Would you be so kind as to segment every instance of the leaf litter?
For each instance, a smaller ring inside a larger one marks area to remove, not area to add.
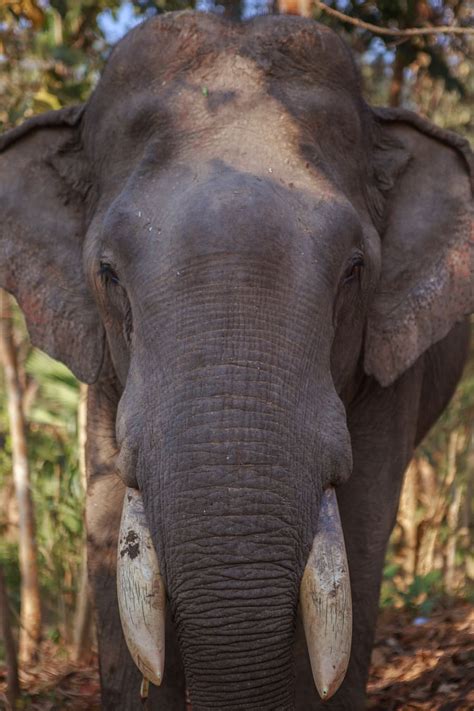
[[[429,618],[414,619],[412,614],[404,610],[386,609],[381,612],[376,635],[368,686],[368,710],[373,711],[474,711],[474,608],[463,601],[453,606],[432,613]],[[33,670],[19,672],[23,695],[18,708],[30,711],[101,711],[100,692],[96,654],[88,664],[72,663],[58,646],[48,642],[43,645],[41,664]],[[0,709],[8,709],[5,698],[6,686],[6,666],[0,662]]]

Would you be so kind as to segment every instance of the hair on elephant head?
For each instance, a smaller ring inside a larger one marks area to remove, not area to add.
[[[368,642],[355,637],[348,679],[329,705],[358,709],[357,687],[364,686],[374,609],[369,613],[361,600],[370,576],[375,597],[381,572],[369,572],[354,552],[374,538],[386,540],[391,522],[378,537],[377,511],[368,532],[352,516],[362,515],[364,499],[379,493],[377,471],[369,476],[373,432],[413,446],[410,424],[396,425],[390,403],[399,403],[402,382],[473,308],[472,163],[467,143],[408,112],[370,108],[362,98],[358,72],[344,43],[328,28],[300,18],[261,17],[237,26],[198,12],[156,17],[133,30],[114,49],[96,90],[85,105],[35,117],[0,138],[0,283],[20,301],[33,343],[69,366],[79,379],[100,387],[101,377],[116,378],[120,401],[114,413],[118,471],[125,485],[140,490],[142,505],[130,491],[119,547],[119,575],[126,577],[121,616],[128,615],[130,651],[147,677],[160,682],[163,660],[151,643],[149,661],[138,618],[144,611],[162,621],[164,587],[177,635],[193,709],[317,709],[314,689],[302,699],[294,643],[300,589],[311,662],[320,695],[330,697],[342,680],[350,651],[350,599],[341,526],[332,487],[363,486],[342,511],[354,593],[354,625],[368,628]],[[150,577],[136,585],[144,600],[131,603],[127,563],[144,554],[161,591],[159,605],[145,604]],[[380,403],[370,423],[355,413],[363,400]],[[325,614],[337,630],[324,629]],[[393,466],[404,469],[404,454]],[[163,630],[144,619],[147,629]],[[377,467],[388,467],[381,453]]]

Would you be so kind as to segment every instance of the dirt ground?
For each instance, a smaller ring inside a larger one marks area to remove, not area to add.
[[[389,611],[380,616],[368,689],[370,711],[474,711],[474,612],[473,607],[461,602],[453,607],[432,614],[428,620],[414,620],[407,612]],[[33,674],[22,673],[21,680],[25,692],[21,708],[33,711],[100,711],[99,687],[96,664],[86,665],[73,665],[51,644],[45,646],[42,665]],[[7,709],[5,695],[5,667],[0,664],[0,709]]]
[[[474,608],[464,603],[449,609],[433,613],[425,624],[414,624],[414,620],[406,613],[389,612],[380,617],[374,650],[372,656],[372,664],[368,688],[369,696],[369,709],[379,711],[474,711]]]

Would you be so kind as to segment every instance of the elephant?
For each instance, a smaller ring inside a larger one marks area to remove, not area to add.
[[[88,384],[87,491],[86,514],[89,573],[97,623],[103,709],[139,709],[142,676],[128,650],[120,620],[116,575],[124,549],[117,553],[122,507],[137,494],[166,601],[152,612],[165,630],[166,651],[162,684],[150,685],[148,707],[165,711],[314,711],[318,709],[363,709],[385,551],[395,519],[404,472],[415,449],[446,406],[460,379],[468,348],[468,315],[473,311],[472,155],[466,140],[404,109],[370,107],[363,99],[359,74],[348,47],[334,31],[307,18],[263,15],[238,25],[211,14],[187,11],[156,16],[133,29],[115,46],[94,92],[84,104],[34,116],[0,138],[0,285],[17,298],[34,344],[67,365],[80,380]],[[316,541],[329,491],[336,519],[334,547],[342,525],[352,600],[352,645],[344,680],[332,697],[322,701],[311,676],[314,653],[324,661],[331,652],[306,642],[300,593],[311,550],[316,565],[333,566],[331,542],[321,563]],[[131,560],[139,549],[129,545],[127,554]]]

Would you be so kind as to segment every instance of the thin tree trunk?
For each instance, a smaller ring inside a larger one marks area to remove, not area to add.
[[[93,614],[88,580],[87,557],[87,545],[84,537],[82,553],[81,577],[76,606],[74,626],[73,645],[72,656],[74,661],[80,661],[85,659],[89,656],[92,638],[92,630]],[[81,384],[80,389],[80,397],[78,411],[78,437],[80,477],[83,488],[86,492],[86,475],[85,452],[87,433],[87,385]]]
[[[402,95],[404,83],[404,73],[406,68],[410,62],[405,46],[402,44],[397,47],[393,68],[393,74],[389,92],[389,105],[392,107],[398,107],[402,102]],[[401,26],[403,29],[403,24],[408,27],[413,26],[422,20],[426,18],[427,6],[425,0],[413,0],[408,5],[406,9],[407,11],[404,19],[404,23],[401,17],[402,22]]]
[[[404,71],[406,66],[404,57],[400,48],[397,49],[393,68],[393,74],[390,86],[389,95],[389,104],[391,107],[395,107],[399,106],[401,102],[404,78]]]
[[[455,429],[449,436],[447,458],[447,469],[445,479],[437,485],[437,491],[431,494],[430,504],[425,521],[425,526],[419,547],[417,569],[417,575],[425,575],[434,569],[434,563],[436,548],[436,542],[441,524],[447,512],[447,507],[446,503],[450,489],[454,481],[456,470],[456,462],[458,442],[458,433]],[[433,469],[426,459],[420,457],[419,466],[424,481],[434,480],[438,481]]]
[[[8,702],[13,710],[16,708],[16,702],[20,695],[20,690],[18,674],[18,666],[16,649],[11,622],[11,617],[5,580],[2,567],[0,565],[0,616],[2,624],[2,631],[5,650],[5,656],[7,671],[7,689],[6,694]]]
[[[442,508],[439,506],[441,485],[439,484],[435,471],[426,458],[420,457],[418,463],[422,493],[421,499],[426,507],[426,513],[420,530],[418,548],[416,574],[422,576],[433,570],[435,553],[439,526],[441,524],[443,513]]]
[[[22,397],[14,339],[9,298],[5,292],[0,291],[0,360],[4,370],[12,447],[12,467],[19,514],[19,557],[21,577],[21,601],[20,660],[28,665],[37,660],[41,638],[41,614],[36,545],[34,512],[30,486],[30,473],[27,455],[26,432],[22,406]]]
[[[2,540],[15,543],[18,539],[18,503],[16,497],[14,483],[12,479],[7,479],[0,493],[0,525],[2,532]]]
[[[237,21],[241,19],[241,15],[242,9],[240,0],[220,0],[220,4],[224,9],[223,16],[229,19]]]
[[[456,569],[455,560],[457,544],[459,516],[462,502],[462,487],[454,485],[453,496],[447,512],[447,521],[449,534],[446,546],[446,555],[445,584],[446,590],[449,595],[454,595],[456,591]]]
[[[467,480],[466,489],[466,494],[464,498],[464,503],[462,513],[462,527],[469,532],[474,529],[474,507],[470,504],[474,499],[474,477],[469,476]],[[467,452],[467,466],[466,468],[468,472],[474,472],[474,432],[469,433],[469,442]]]
[[[417,536],[418,526],[416,514],[417,514],[417,485],[418,479],[417,460],[413,459],[407,471],[402,491],[398,516],[398,521],[403,531],[404,544],[402,549],[403,551],[403,567],[408,585],[412,582],[415,575],[416,568],[417,546]]]

